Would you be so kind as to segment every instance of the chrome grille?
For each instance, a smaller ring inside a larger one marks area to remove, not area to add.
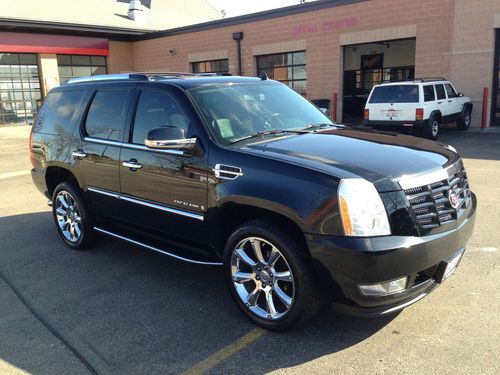
[[[406,189],[405,193],[413,211],[418,226],[422,229],[432,229],[457,220],[464,213],[470,202],[471,198],[467,176],[464,167],[450,178],[425,185]],[[450,194],[455,193],[458,200],[456,209],[453,207],[450,201]]]

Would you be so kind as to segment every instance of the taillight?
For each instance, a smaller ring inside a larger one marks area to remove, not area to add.
[[[424,109],[422,108],[418,108],[416,109],[416,113],[415,117],[416,121],[420,121],[423,120]]]
[[[364,112],[364,119],[367,120],[369,119],[369,109],[366,109],[365,107]]]
[[[33,167],[35,167],[35,163],[34,158],[32,146],[33,142],[33,127],[32,127],[30,132],[29,141],[29,154],[31,163]]]

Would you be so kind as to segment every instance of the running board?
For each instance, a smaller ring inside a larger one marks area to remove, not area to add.
[[[143,243],[123,236],[97,227],[92,228],[98,232],[126,241],[133,244],[138,245],[153,251],[158,252],[163,254],[174,258],[180,260],[190,263],[205,265],[212,266],[221,266],[224,264],[221,262],[212,262],[200,261],[187,258],[179,256],[157,248]]]

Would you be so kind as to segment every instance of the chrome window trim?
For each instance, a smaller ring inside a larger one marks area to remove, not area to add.
[[[89,142],[100,144],[118,146],[118,147],[122,146],[122,142],[117,141],[113,141],[102,139],[91,137],[84,137],[84,141]]]
[[[200,261],[179,256],[169,252],[157,248],[135,240],[103,229],[98,227],[94,227],[93,229],[98,232],[126,241],[133,244],[141,246],[150,250],[152,250],[174,258],[180,260],[190,263],[205,265],[214,266],[221,266],[224,264],[221,262],[214,262]]]
[[[201,221],[204,221],[204,215],[194,213],[165,206],[138,199],[125,195],[101,189],[94,187],[89,186],[87,189],[89,191],[101,194],[122,200],[133,203],[148,207],[175,214],[187,217]]]
[[[91,137],[84,137],[84,141],[94,143],[106,145],[110,145],[114,146],[140,150],[173,155],[180,156],[184,156],[184,151],[177,150],[159,149],[152,149],[142,145],[132,144],[124,142],[113,141],[107,140]]]

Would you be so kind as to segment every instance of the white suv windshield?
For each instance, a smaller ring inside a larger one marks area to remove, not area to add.
[[[419,103],[419,90],[417,85],[389,85],[387,86],[383,86],[375,87],[368,103]]]
[[[193,88],[189,92],[201,111],[207,122],[219,139],[224,144],[262,132],[287,130],[291,131],[301,129],[311,125],[320,124],[326,124],[331,125],[332,123],[324,114],[299,94],[282,84],[273,83],[269,83],[212,85]]]

